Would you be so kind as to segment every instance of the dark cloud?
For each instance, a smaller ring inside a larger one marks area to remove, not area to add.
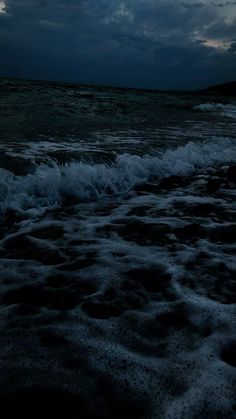
[[[232,42],[229,49],[228,50],[229,53],[234,53],[235,55],[236,51],[236,42]]]
[[[235,2],[222,2],[183,0],[123,0],[5,0],[7,14],[0,13],[0,34],[1,74],[10,76],[78,81],[90,83],[102,83],[153,88],[188,88],[197,87],[235,78],[236,66],[233,41],[236,37],[236,9]]]

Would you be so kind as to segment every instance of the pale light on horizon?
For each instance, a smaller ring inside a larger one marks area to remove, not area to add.
[[[214,39],[204,39],[204,41],[203,41],[205,46],[217,49],[226,50],[230,47],[231,42],[227,41],[218,40]]]
[[[6,14],[6,6],[4,1],[0,1],[0,13],[4,14],[5,12]]]

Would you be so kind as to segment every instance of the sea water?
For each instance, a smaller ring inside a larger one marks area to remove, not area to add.
[[[14,398],[20,391],[23,399],[33,390],[37,394],[69,394],[78,399],[84,416],[97,413],[97,417],[158,418],[235,417],[236,350],[235,321],[236,265],[235,261],[236,211],[235,173],[236,155],[236,99],[209,94],[178,92],[163,93],[105,87],[0,79],[0,86],[0,245],[1,259],[0,263],[1,357],[0,394]]]

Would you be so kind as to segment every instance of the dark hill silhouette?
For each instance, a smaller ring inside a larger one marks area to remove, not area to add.
[[[204,92],[213,93],[225,95],[236,96],[236,81],[232,81],[232,82],[225,83],[211,86],[204,90],[206,91]]]

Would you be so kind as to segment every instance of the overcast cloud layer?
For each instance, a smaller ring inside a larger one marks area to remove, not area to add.
[[[17,0],[0,0],[0,52],[1,56],[0,75],[4,76],[43,79],[72,81],[142,87],[147,88],[197,88],[220,82],[236,79],[236,1],[191,0]]]

